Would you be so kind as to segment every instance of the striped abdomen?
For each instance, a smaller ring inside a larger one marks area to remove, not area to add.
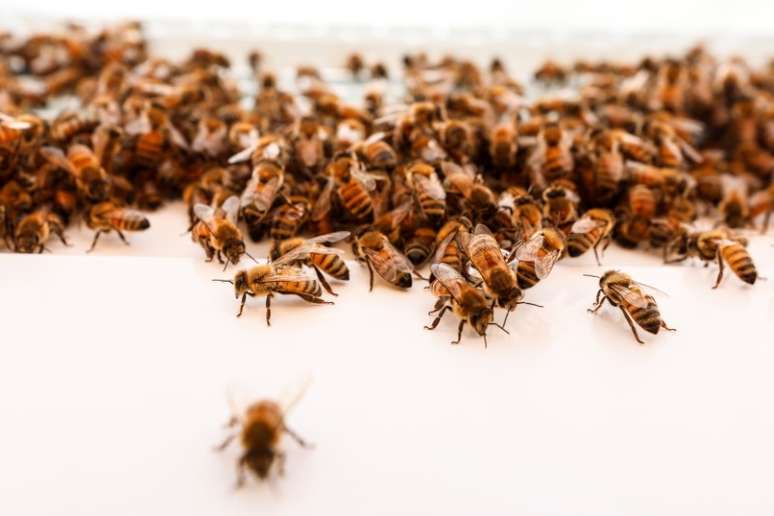
[[[443,220],[445,214],[446,208],[445,200],[435,198],[420,187],[418,187],[416,192],[419,205],[422,212],[428,220],[435,224]]]
[[[144,230],[150,227],[150,224],[147,218],[139,212],[133,210],[117,209],[107,214],[105,220],[108,226],[119,230],[134,231],[139,231]]]
[[[648,302],[647,306],[643,308],[635,306],[623,300],[622,306],[626,311],[638,325],[646,331],[653,334],[657,334],[662,326],[660,315],[658,308],[653,297],[648,295],[644,295]]]
[[[360,182],[353,180],[338,188],[338,196],[347,212],[356,220],[363,220],[372,217],[373,213],[373,205],[371,196]]]
[[[527,289],[536,285],[540,281],[536,274],[533,261],[519,261],[517,269],[517,276],[518,284],[521,289]]]
[[[678,168],[682,166],[683,161],[680,149],[673,142],[666,140],[662,140],[658,148],[658,160],[662,167]]]
[[[432,228],[424,227],[419,227],[406,243],[404,253],[414,265],[419,265],[424,263],[432,254],[435,240],[435,232]]]
[[[312,279],[305,281],[287,281],[277,282],[272,290],[282,293],[289,294],[297,294],[305,296],[309,296],[320,297],[322,294],[322,289],[318,282]]]
[[[656,207],[656,203],[654,194],[652,190],[646,186],[642,185],[634,185],[629,192],[629,203],[633,214],[645,218],[651,217],[654,215]]]
[[[566,176],[572,169],[574,165],[571,155],[558,146],[547,147],[545,161],[543,168],[543,172],[547,181],[552,181]]]
[[[295,236],[307,218],[307,211],[302,205],[291,205],[285,204],[277,209],[276,213],[272,220],[270,235],[272,239],[283,240]]]
[[[724,246],[720,249],[721,257],[728,265],[731,270],[743,281],[749,284],[754,284],[757,278],[757,272],[754,264],[746,248],[741,243],[733,243]]]
[[[323,271],[327,274],[337,279],[346,281],[349,280],[349,270],[346,264],[342,258],[335,254],[321,254],[313,253],[309,255],[309,260],[319,269]]]
[[[166,140],[163,134],[158,131],[153,131],[139,136],[136,143],[136,154],[138,162],[142,165],[148,166],[152,166],[160,163],[163,157],[162,152]]]
[[[601,239],[606,227],[601,225],[585,233],[571,233],[568,238],[567,247],[569,256],[573,257],[577,257],[582,255],[597,243]]]

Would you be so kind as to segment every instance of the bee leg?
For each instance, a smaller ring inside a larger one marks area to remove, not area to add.
[[[240,304],[239,313],[238,311],[237,317],[240,317],[242,314],[246,301],[247,293],[243,293],[242,298]]]
[[[333,302],[324,300],[322,298],[304,294],[296,294],[304,300],[310,303],[319,304],[334,304]]]
[[[677,329],[668,327],[666,323],[662,319],[661,323],[661,327],[668,331],[677,331],[675,330]]]
[[[339,296],[331,288],[328,282],[317,267],[313,265],[312,269],[313,268],[320,283],[325,290],[330,294],[334,296]]]
[[[271,310],[271,299],[274,295],[270,292],[269,292],[266,297],[266,320],[267,326],[270,326]]]
[[[214,447],[214,451],[220,452],[221,451],[225,450],[228,446],[237,436],[237,434],[232,434],[228,436],[222,442]]]
[[[298,443],[298,445],[304,448],[309,448],[314,446],[308,442],[301,437],[295,432],[286,426],[283,426],[283,430],[294,440]]]
[[[635,327],[634,323],[629,315],[623,307],[621,307],[621,311],[623,312],[624,316],[630,327],[637,342],[641,344],[645,344],[644,343],[639,337]]]
[[[102,234],[103,230],[102,231],[101,229],[96,232],[93,240],[91,246],[86,252],[89,253],[94,249],[101,234]]]
[[[130,245],[129,243],[122,232],[122,231],[119,230],[117,228],[116,231],[123,243],[128,246],[129,245]]]
[[[446,300],[442,298],[439,298],[436,302],[432,311],[428,312],[428,315],[432,315],[440,310],[445,306]]]
[[[235,489],[239,489],[243,487],[245,483],[246,479],[245,470],[245,466],[247,458],[247,454],[245,452],[240,458],[237,463],[237,478],[235,486]]]
[[[593,250],[596,261],[598,266],[601,266],[601,263],[599,255],[598,248],[599,242],[593,246]]]
[[[772,210],[768,210],[766,213],[764,218],[762,227],[761,234],[766,234],[768,229],[772,212]]]
[[[366,259],[365,263],[366,263],[369,273],[369,292],[373,291],[374,278],[374,274],[373,269],[371,265],[370,260]]]
[[[224,263],[220,250],[218,250],[216,254],[218,260],[220,264],[222,264]]]
[[[424,328],[428,330],[433,330],[437,327],[446,311],[450,308],[448,305],[444,305],[430,326],[425,326]]]
[[[56,231],[55,233],[59,239],[63,244],[64,245],[68,247],[72,247],[71,246],[67,241],[62,231]]]
[[[277,466],[277,472],[280,477],[285,476],[285,470],[286,456],[284,452],[280,451],[275,451],[274,454]]]
[[[602,297],[600,301],[600,297],[603,293],[604,292],[600,289],[597,294],[594,306],[586,311],[590,313],[595,313],[601,308],[604,303],[604,301],[608,299],[607,296]]]
[[[459,344],[461,341],[461,337],[463,329],[467,320],[464,319],[460,321],[458,328],[458,333],[457,340],[450,343],[454,344]]]
[[[717,259],[719,267],[719,270],[717,278],[715,284],[712,288],[717,289],[720,284],[721,283],[724,271],[724,265],[722,257],[720,250],[718,250],[717,253]]]

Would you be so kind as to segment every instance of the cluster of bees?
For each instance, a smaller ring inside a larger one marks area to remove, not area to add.
[[[94,31],[70,24],[60,33],[22,37],[0,32],[0,241],[14,252],[43,252],[53,237],[67,245],[66,229],[80,219],[95,232],[91,251],[102,234],[147,230],[151,224],[143,213],[180,198],[188,208],[190,236],[209,259],[236,266],[247,253],[246,241],[272,240],[270,260],[239,272],[230,280],[242,311],[248,297],[266,297],[266,324],[274,294],[296,295],[309,303],[324,304],[323,290],[335,296],[328,279],[349,280],[344,251],[332,244],[348,242],[357,261],[368,268],[372,290],[375,276],[398,288],[409,289],[417,278],[428,281],[436,300],[432,330],[450,309],[459,319],[457,343],[466,324],[485,339],[489,325],[505,330],[508,313],[524,302],[524,292],[547,278],[558,260],[593,252],[597,260],[613,239],[623,247],[656,250],[668,264],[694,257],[718,264],[717,288],[726,266],[742,281],[753,285],[759,277],[740,231],[760,220],[764,232],[774,207],[774,60],[757,69],[740,58],[719,60],[699,46],[678,57],[646,58],[636,64],[579,61],[568,67],[546,61],[525,86],[509,74],[503,61],[495,59],[486,67],[450,55],[434,61],[422,52],[403,56],[403,94],[391,99],[386,86],[395,82],[386,66],[353,54],[344,63],[353,83],[362,87],[362,102],[340,96],[315,66],[298,66],[293,86],[285,86],[266,67],[259,52],[251,52],[246,61],[257,89],[253,95],[240,91],[225,54],[198,48],[179,63],[150,54],[139,23],[129,22]],[[606,301],[621,310],[638,342],[637,326],[652,334],[667,328],[648,289],[619,271],[602,274],[594,312]],[[279,453],[275,446],[284,427],[279,409],[258,404],[247,414],[265,426],[243,426],[244,465],[264,478]],[[495,308],[507,310],[502,324],[493,322]],[[716,222],[712,229],[700,229],[699,218]],[[429,279],[416,271],[429,265]]]

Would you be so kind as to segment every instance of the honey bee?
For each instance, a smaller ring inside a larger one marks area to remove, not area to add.
[[[14,217],[16,213],[29,211],[33,205],[33,199],[29,192],[20,185],[18,181],[12,179],[5,183],[0,191],[0,205],[6,206],[6,216],[10,220]]]
[[[3,156],[7,153],[9,160],[15,158],[17,151],[21,149],[25,140],[25,134],[31,134],[33,133],[29,130],[33,128],[33,124],[21,117],[14,118],[4,113],[0,112],[0,165],[4,164]],[[6,166],[11,167],[9,162]]]
[[[124,129],[134,143],[129,145],[134,148],[135,158],[140,165],[148,167],[157,167],[169,153],[176,149],[188,150],[189,146],[185,138],[173,124],[161,106],[157,105],[146,106],[138,117],[126,123]]]
[[[601,266],[598,248],[603,241],[605,242],[602,248],[604,252],[610,242],[610,237],[615,221],[614,215],[609,210],[597,208],[593,208],[586,211],[582,217],[571,226],[567,242],[567,252],[570,257],[577,257],[583,255],[589,248],[593,249],[597,264]]]
[[[359,77],[360,73],[365,69],[365,63],[361,55],[357,53],[353,53],[348,56],[346,60],[345,67],[352,75],[356,81]]]
[[[14,248],[16,252],[27,253],[37,252],[41,253],[46,249],[45,245],[53,232],[65,246],[69,246],[64,236],[64,224],[61,218],[43,207],[25,216],[21,219],[16,227],[14,238],[15,243]]]
[[[440,223],[445,215],[446,207],[445,201],[446,197],[446,193],[433,167],[427,163],[419,162],[415,162],[406,168],[406,178],[408,186],[411,188],[422,213],[432,225],[436,225]]]
[[[471,128],[468,124],[460,120],[452,119],[439,124],[440,140],[444,149],[451,159],[457,162],[464,162],[469,159],[474,147],[474,142]]]
[[[98,121],[85,112],[63,112],[52,121],[50,135],[57,142],[63,144],[72,140],[76,135],[87,133],[94,129],[97,125]]]
[[[195,152],[204,154],[210,157],[216,157],[222,154],[226,149],[228,131],[228,127],[224,122],[217,118],[211,117],[204,117],[200,119],[197,130],[191,145],[191,149]]]
[[[764,217],[761,228],[761,232],[765,234],[769,226],[771,215],[774,210],[774,185],[771,185],[766,189],[755,193],[750,200],[750,216],[751,220],[762,214]]]
[[[649,333],[657,334],[661,328],[670,331],[676,331],[672,328],[669,328],[662,319],[654,298],[650,295],[643,292],[643,288],[654,288],[634,281],[630,276],[621,272],[612,270],[605,273],[601,277],[587,274],[584,275],[599,279],[600,288],[597,294],[595,305],[587,311],[595,314],[602,306],[605,300],[609,301],[612,306],[620,308],[633,333],[634,337],[638,343],[644,344],[637,333],[634,323]]]
[[[355,239],[352,245],[353,252],[359,261],[366,264],[369,272],[369,290],[373,291],[374,271],[387,282],[400,288],[407,289],[411,287],[413,282],[412,275],[413,269],[409,260],[396,249],[385,235],[376,231],[369,231]]]
[[[565,82],[568,77],[568,71],[560,65],[554,61],[548,60],[541,65],[534,73],[534,79],[545,84],[560,84]]]
[[[96,230],[94,238],[90,247],[87,252],[91,252],[94,249],[101,234],[115,231],[123,242],[129,245],[122,231],[142,231],[150,228],[150,222],[143,214],[137,211],[122,207],[110,201],[106,201],[94,205],[89,209],[86,215],[86,224],[91,229]]]
[[[41,155],[51,163],[68,171],[73,175],[78,189],[89,201],[98,202],[105,200],[110,194],[111,186],[110,179],[107,173],[100,163],[96,155],[89,147],[79,144],[74,144],[69,147],[66,157],[61,149],[51,146],[40,148]]]
[[[528,166],[533,175],[533,182],[539,186],[546,180],[551,181],[564,177],[571,173],[575,165],[571,151],[572,141],[572,136],[570,132],[563,130],[557,123],[548,123],[541,130],[537,138],[537,142],[528,159]]]
[[[567,180],[557,180],[544,190],[542,195],[544,203],[543,206],[543,216],[553,225],[561,229],[563,229],[577,220],[578,216],[578,206],[580,199],[577,194],[574,183]]]
[[[420,266],[426,262],[433,253],[436,236],[436,231],[433,227],[421,226],[414,229],[412,233],[406,241],[404,248],[405,255],[414,266]]]
[[[456,198],[455,202],[462,202],[461,209],[467,216],[475,221],[489,221],[497,211],[497,198],[490,188],[485,184],[480,176],[476,175],[474,169],[457,165],[452,162],[445,161],[441,165],[445,178],[443,183],[448,197]]]
[[[284,397],[286,401],[260,400],[250,404],[242,412],[230,398],[232,416],[226,424],[227,428],[239,427],[238,432],[230,435],[220,444],[215,447],[215,451],[223,451],[238,437],[243,451],[237,462],[237,488],[243,487],[246,480],[245,469],[249,469],[260,480],[267,479],[275,466],[281,476],[284,472],[285,454],[279,447],[282,436],[286,434],[296,441],[303,448],[311,447],[308,443],[286,425],[285,419],[288,413],[301,398],[307,386],[306,385],[290,396]]]
[[[263,232],[262,225],[280,193],[284,183],[285,173],[280,163],[272,159],[264,159],[254,168],[251,176],[241,196],[240,201],[241,212],[248,227],[252,239],[258,241],[261,237]]]
[[[460,318],[457,339],[451,344],[459,344],[465,324],[469,324],[484,340],[485,346],[487,346],[486,333],[488,326],[493,325],[508,333],[503,326],[493,323],[493,311],[490,301],[482,290],[469,284],[459,272],[446,264],[440,263],[432,265],[431,271],[435,279],[431,284],[431,291],[438,299],[433,310],[428,315],[438,313],[431,325],[425,327],[425,329],[432,330],[436,328],[446,311],[450,309]]]
[[[565,249],[565,239],[561,232],[553,228],[547,227],[536,232],[527,240],[515,248],[513,253],[517,263],[516,275],[520,289],[527,289],[533,287],[540,281],[548,276]]]
[[[321,271],[336,279],[344,281],[349,281],[349,270],[341,254],[334,249],[321,245],[330,244],[349,238],[351,232],[343,231],[322,235],[308,239],[298,237],[284,240],[275,240],[271,250],[271,260],[277,260],[283,256],[286,263],[303,264],[312,268],[315,272],[318,280],[324,289],[330,294],[336,296]]]
[[[669,244],[666,263],[676,263],[697,255],[704,262],[718,261],[719,271],[713,289],[718,288],[723,276],[725,263],[741,281],[753,285],[759,277],[753,261],[746,248],[747,240],[724,228],[719,228],[714,230],[690,233],[684,231]]]
[[[276,209],[271,216],[270,229],[270,237],[273,239],[287,239],[296,235],[301,229],[306,222],[310,214],[311,208],[308,200],[302,196],[292,196],[287,198],[287,202]]]
[[[747,186],[743,179],[728,175],[722,176],[723,192],[723,198],[720,203],[719,208],[723,223],[732,228],[740,228],[750,225],[750,210],[747,195]]]
[[[518,149],[518,135],[513,122],[507,121],[496,125],[491,129],[489,137],[489,151],[494,167],[501,169],[510,169],[515,166]]]
[[[320,285],[316,280],[311,278],[300,268],[291,264],[297,257],[289,253],[275,261],[257,265],[249,269],[238,272],[232,280],[216,279],[212,281],[231,283],[234,287],[236,299],[241,299],[239,311],[237,317],[241,316],[248,296],[253,297],[266,296],[266,324],[270,327],[271,311],[271,300],[274,294],[295,295],[307,302],[315,304],[334,304],[321,298],[322,292]],[[315,252],[323,252],[320,248]],[[330,252],[336,252],[332,248]]]
[[[247,253],[242,233],[237,224],[237,219],[240,202],[238,197],[230,196],[220,208],[199,204],[194,205],[194,212],[198,220],[192,229],[192,238],[202,246],[207,256],[207,261],[212,261],[213,257],[217,256],[219,262],[224,264],[223,255],[225,255],[225,264],[226,268],[229,262],[235,265],[239,263],[242,255]]]
[[[355,221],[363,221],[374,218],[374,206],[371,192],[375,190],[380,177],[374,174],[365,171],[361,162],[348,155],[342,155],[333,160],[329,166],[329,175],[338,185],[336,192],[342,206],[348,215]]]
[[[396,166],[398,162],[398,157],[394,149],[385,140],[387,134],[380,132],[370,135],[359,147],[359,151],[366,163],[373,168],[385,170],[390,170]]]
[[[325,153],[324,144],[328,136],[315,117],[303,117],[296,125],[294,132],[293,142],[295,153],[300,164],[304,169],[315,170],[322,164],[325,157]]]

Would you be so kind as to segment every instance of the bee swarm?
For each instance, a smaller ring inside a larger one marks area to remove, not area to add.
[[[332,243],[349,240],[356,258],[373,274],[400,288],[411,287],[417,269],[429,263],[438,320],[448,308],[460,318],[459,334],[466,322],[484,337],[495,305],[510,311],[522,302],[523,292],[548,276],[555,261],[593,251],[599,262],[611,239],[623,247],[657,250],[668,264],[694,257],[714,262],[727,267],[744,282],[755,283],[757,273],[738,229],[767,226],[774,206],[774,60],[757,69],[739,58],[719,60],[699,46],[678,57],[648,57],[631,64],[579,61],[570,66],[548,61],[529,79],[544,95],[528,99],[525,88],[497,58],[485,68],[451,55],[436,61],[421,53],[404,56],[402,74],[354,53],[341,63],[353,82],[362,86],[362,102],[354,103],[338,94],[316,67],[298,67],[292,93],[262,66],[261,53],[253,52],[246,58],[258,91],[248,97],[237,87],[228,57],[209,49],[194,49],[182,63],[152,56],[140,23],[130,22],[92,31],[70,24],[62,32],[21,37],[0,33],[0,244],[14,252],[42,252],[54,236],[66,243],[66,228],[81,218],[95,233],[92,249],[104,233],[147,230],[150,224],[143,214],[177,198],[186,201],[190,220],[182,222],[208,259],[237,264],[246,252],[244,237],[273,240],[272,261],[237,275],[232,282],[244,305],[246,296],[266,296],[267,322],[272,294],[294,294],[311,303],[323,303],[321,287],[335,296],[325,276],[347,281],[350,272]],[[387,87],[398,75],[404,80],[401,98],[390,98]],[[719,227],[705,232],[691,225],[700,217],[711,217]],[[62,98],[77,99],[77,107],[48,115]]]

